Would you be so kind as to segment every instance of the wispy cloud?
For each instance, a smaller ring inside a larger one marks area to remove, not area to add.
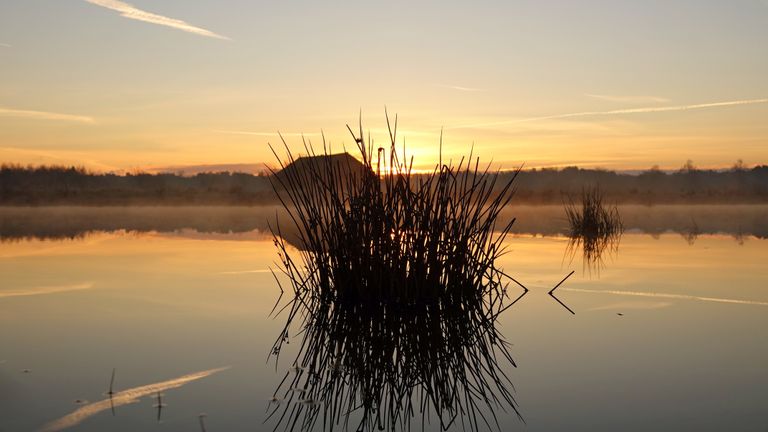
[[[699,104],[668,106],[637,108],[612,110],[604,111],[587,111],[546,116],[522,118],[491,122],[461,125],[445,128],[448,129],[454,129],[473,128],[508,125],[547,120],[597,116],[607,116],[670,112],[704,109],[768,103],[768,98],[756,99],[729,101]]]
[[[409,129],[403,129],[397,128],[397,136],[406,138],[417,137],[440,137],[440,130],[432,131]],[[385,136],[389,134],[389,130],[385,128],[373,128],[369,130],[374,134],[381,134]]]
[[[220,272],[217,274],[228,275],[240,275],[245,274],[266,273],[272,273],[272,270],[268,269],[257,269],[255,270],[248,270],[232,271],[228,271]]]
[[[239,135],[253,136],[270,137],[276,137],[280,136],[287,137],[302,137],[319,136],[319,133],[311,133],[289,132],[267,132],[251,131],[229,130],[214,130],[213,132],[222,134]]]
[[[93,288],[94,284],[89,282],[85,283],[67,285],[34,287],[22,289],[0,291],[0,299],[11,297],[20,297],[40,295],[86,290]]]
[[[562,291],[618,295],[627,296],[658,298],[686,300],[692,300],[709,302],[747,305],[768,306],[768,302],[762,301],[739,299],[719,298],[677,294],[646,292],[611,290],[582,289],[578,288],[561,288]]]
[[[32,119],[43,120],[63,121],[92,124],[95,123],[95,119],[91,117],[86,116],[66,114],[42,111],[24,110],[5,108],[0,107],[0,117],[15,117]]]
[[[0,47],[9,48],[13,47],[10,44],[4,43],[0,43]]]
[[[218,34],[206,29],[194,26],[184,21],[156,14],[141,10],[127,3],[116,0],[84,0],[89,3],[119,12],[123,17],[153,24],[169,27],[183,31],[207,37],[226,40],[230,40],[229,38]]]
[[[459,91],[468,92],[482,92],[487,90],[480,88],[467,87],[454,85],[444,84],[434,84],[439,87],[451,89]]]
[[[170,380],[137,387],[115,393],[111,399],[106,399],[83,406],[70,414],[48,424],[41,428],[41,432],[55,432],[70,428],[79,424],[90,417],[107,410],[124,405],[138,402],[141,398],[168,390],[178,388],[188,383],[205,378],[219,372],[229,369],[229,367],[224,367],[194,373],[186,375]]]
[[[595,94],[588,94],[590,93],[584,95],[591,98],[612,102],[627,103],[662,103],[669,102],[669,99],[653,96],[618,96]]]
[[[104,163],[89,157],[90,152],[73,152],[57,153],[49,151],[11,147],[0,147],[0,157],[10,159],[15,159],[17,155],[24,156],[31,156],[36,158],[49,159],[48,163],[54,163],[73,164],[80,165],[84,164],[90,168],[95,168],[106,171],[119,171],[118,167]],[[4,153],[10,153],[14,157],[9,157]]]

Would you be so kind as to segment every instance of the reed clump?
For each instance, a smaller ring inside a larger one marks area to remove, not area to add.
[[[303,337],[292,371],[287,373],[273,399],[284,401],[269,414],[279,419],[275,428],[309,430],[321,423],[325,431],[351,427],[355,430],[408,430],[416,415],[424,422],[432,414],[444,429],[459,422],[472,431],[498,426],[495,413],[518,408],[508,388],[511,384],[499,365],[497,356],[513,365],[508,344],[494,326],[500,313],[507,309],[507,287],[512,279],[497,267],[497,259],[505,252],[502,244],[515,220],[496,226],[499,213],[513,196],[512,178],[498,185],[499,176],[470,156],[456,165],[439,163],[429,175],[412,176],[413,159],[406,161],[396,147],[397,119],[393,127],[387,119],[390,142],[387,150],[363,139],[362,125],[354,136],[364,169],[356,169],[348,158],[334,159],[325,143],[318,154],[308,141],[303,145],[313,163],[302,163],[303,170],[292,169],[295,159],[286,146],[288,157],[274,177],[275,188],[299,233],[301,247],[296,251],[284,242],[279,225],[273,229],[282,272],[295,295],[281,310],[288,314],[286,325],[271,351],[277,358],[295,326]]]
[[[575,252],[580,246],[583,250],[584,262],[585,266],[600,268],[603,253],[607,251],[616,251],[622,234],[624,230],[622,219],[616,204],[606,204],[604,195],[597,185],[582,189],[581,202],[577,204],[572,197],[565,205],[565,210],[570,228],[569,234],[570,240],[569,249]]]

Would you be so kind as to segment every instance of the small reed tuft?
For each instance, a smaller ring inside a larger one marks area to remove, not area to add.
[[[594,267],[599,270],[602,260],[603,253],[607,250],[616,251],[624,228],[621,216],[616,205],[605,204],[605,198],[598,186],[583,188],[580,205],[575,203],[572,197],[565,205],[565,211],[570,227],[569,235],[571,239],[568,247],[573,253],[581,245],[583,249],[584,264],[590,268]]]

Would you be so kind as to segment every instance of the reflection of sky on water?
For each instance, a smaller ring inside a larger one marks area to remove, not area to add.
[[[568,288],[563,288],[564,291],[583,293],[609,294],[611,295],[630,296],[643,297],[660,298],[678,300],[689,300],[722,303],[747,305],[768,306],[768,301],[760,301],[726,298],[722,298],[706,297],[690,295],[674,294],[651,292],[625,291],[610,290],[590,289]]]
[[[205,378],[229,368],[217,368],[193,373],[169,380],[145,385],[117,392],[112,397],[97,402],[88,404],[63,417],[44,426],[40,432],[55,432],[73,427],[81,423],[87,419],[104,411],[112,410],[125,405],[139,402],[141,398],[159,393],[165,391],[178,388],[188,383]]]
[[[207,430],[245,431],[261,428],[266,401],[289,364],[267,365],[268,350],[282,326],[281,317],[267,318],[279,293],[268,270],[275,257],[271,241],[221,235],[214,238],[159,235],[92,234],[84,241],[51,242],[34,240],[0,244],[0,294],[38,287],[63,287],[93,284],[92,289],[0,298],[0,398],[0,430],[33,430],[75,411],[74,399],[101,400],[112,367],[118,369],[117,390],[129,389],[221,364],[234,365],[231,370],[170,391],[164,399],[163,429],[169,431],[199,430],[198,413],[207,412]],[[630,232],[623,237],[620,254],[611,258],[597,279],[577,272],[558,291],[558,297],[577,312],[572,316],[545,294],[571,269],[562,259],[567,238],[522,236],[511,238],[500,266],[532,291],[500,318],[501,331],[513,345],[511,352],[519,367],[509,371],[528,430],[758,430],[765,427],[768,350],[761,330],[768,327],[764,305],[697,301],[690,297],[768,303],[763,263],[768,262],[768,242],[748,235],[742,246],[729,235],[700,235],[692,247],[678,234],[662,234],[657,238]],[[148,398],[119,408],[117,418],[102,412],[77,425],[77,431],[136,431],[156,427],[156,412]],[[515,416],[502,416],[502,428],[520,428]]]
[[[20,289],[3,289],[0,293],[0,299],[5,298],[51,294],[92,289],[95,285],[92,283],[78,283],[80,284],[75,284],[51,286],[45,286],[27,287]]]
[[[289,220],[284,211],[275,207],[52,207],[33,208],[0,207],[0,242],[11,242],[30,238],[49,239],[92,239],[91,233],[116,232],[122,235],[157,232],[190,238],[226,240],[236,238],[243,240],[268,239],[270,223],[274,226],[276,216],[284,222]],[[670,232],[678,233],[694,244],[700,234],[729,234],[739,242],[750,236],[768,238],[768,205],[660,205],[654,206],[624,205],[619,207],[626,231],[639,232],[656,236]],[[518,234],[533,234],[549,236],[565,235],[569,230],[563,207],[551,205],[541,206],[519,206],[511,205],[499,216],[502,222],[517,218],[511,232]],[[292,233],[284,223],[281,228],[291,242]]]

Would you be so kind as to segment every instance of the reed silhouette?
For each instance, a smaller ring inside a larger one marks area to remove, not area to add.
[[[116,414],[114,402],[114,396],[115,394],[114,387],[116,368],[113,368],[112,371],[108,391],[104,394],[109,397],[110,405],[111,412],[114,417]]]
[[[622,219],[616,204],[609,205],[605,202],[605,198],[598,185],[583,189],[581,196],[581,202],[577,204],[571,196],[565,204],[565,211],[570,227],[569,234],[570,240],[565,252],[573,259],[578,250],[582,250],[583,266],[591,271],[595,268],[598,272],[604,263],[603,258],[604,253],[609,252],[616,253],[624,230]]]
[[[162,410],[168,405],[163,402],[163,394],[159,390],[154,397],[156,399],[156,403],[152,405],[157,411],[157,416],[156,418],[158,423],[162,423]]]
[[[410,430],[413,423],[425,424],[431,417],[444,429],[460,424],[467,430],[500,429],[497,415],[504,411],[519,413],[504,366],[515,365],[508,344],[496,328],[497,317],[509,307],[507,287],[516,281],[497,267],[496,260],[505,252],[502,244],[515,219],[497,227],[499,212],[512,200],[514,176],[498,186],[499,177],[470,156],[454,166],[441,161],[429,175],[411,176],[412,158],[408,161],[396,150],[397,120],[387,120],[390,138],[389,149],[375,147],[363,138],[362,124],[355,137],[364,171],[334,163],[325,141],[319,155],[308,140],[303,146],[312,161],[302,170],[283,170],[284,176],[272,175],[275,189],[298,232],[303,247],[295,250],[284,241],[280,224],[272,227],[282,270],[294,295],[278,312],[287,313],[286,324],[271,350],[276,363],[295,326],[302,338],[297,356],[269,402],[267,421],[275,421],[275,430],[351,429],[358,430]],[[296,161],[284,141],[287,161],[280,160],[281,169]]]
[[[567,275],[548,292],[548,295],[572,314],[575,315],[575,311],[574,311],[558,298],[554,293],[568,278],[574,274],[574,271],[572,271]]]

